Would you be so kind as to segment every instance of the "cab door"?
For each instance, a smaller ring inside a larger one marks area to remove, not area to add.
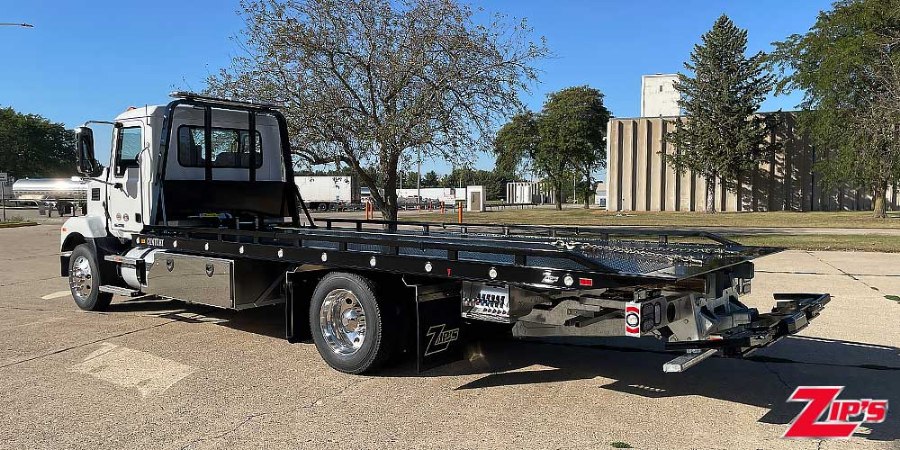
[[[142,207],[142,191],[143,187],[139,159],[146,145],[145,138],[145,128],[141,119],[132,121],[124,121],[115,127],[113,139],[113,164],[108,171],[107,200],[108,219],[110,232],[119,237],[130,238],[132,233],[140,232],[143,226]]]

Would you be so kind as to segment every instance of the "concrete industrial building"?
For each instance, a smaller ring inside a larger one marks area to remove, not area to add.
[[[677,79],[677,75],[673,74],[642,75],[641,104],[641,117],[679,116],[681,112],[678,104],[679,94],[675,89],[674,84]]]
[[[663,138],[672,129],[679,117],[662,117],[616,118],[609,121],[607,144],[608,169],[607,173],[608,209],[616,211],[705,211],[706,181],[690,172],[678,174],[662,155],[678,151]],[[827,150],[814,148],[804,137],[796,134],[794,116],[790,113],[768,113],[779,115],[780,125],[769,135],[769,141],[780,144],[772,147],[756,171],[745,176],[736,192],[724,189],[721,182],[717,183],[717,205],[720,211],[763,211],[868,210],[872,208],[871,193],[853,189],[841,189],[826,191],[823,186],[822,177],[814,168],[816,162],[827,156]],[[896,188],[889,191],[887,208],[897,210],[900,197]]]

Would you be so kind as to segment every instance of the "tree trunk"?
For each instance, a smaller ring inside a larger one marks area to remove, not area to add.
[[[887,217],[886,212],[886,208],[887,182],[880,182],[874,190],[873,202],[874,206],[873,216],[876,218],[881,218],[883,219]]]
[[[362,184],[370,188],[371,196],[374,205],[382,214],[383,220],[397,220],[396,176],[386,178],[384,191],[383,195],[378,189],[377,176],[374,178],[362,168],[358,160],[351,158],[349,160],[354,173],[358,176]],[[396,229],[396,225],[388,228]],[[396,163],[394,163],[395,172],[396,175]]]
[[[556,205],[556,209],[560,211],[562,210],[562,190],[563,186],[561,181],[556,182],[556,191],[555,195]]]
[[[583,209],[589,209],[592,190],[591,188],[592,184],[590,177],[588,177],[586,187],[583,192]]]
[[[385,185],[384,201],[380,209],[383,219],[389,221],[396,221],[398,217],[398,204],[397,199],[396,186],[389,188]]]
[[[716,176],[707,177],[706,192],[706,213],[713,214],[717,213],[715,200],[716,194]]]
[[[590,169],[588,168],[583,171],[583,173],[587,182],[586,187],[584,193],[584,202],[583,209],[590,209],[590,201],[592,197],[595,193],[593,189],[593,180],[591,176]]]
[[[384,220],[389,221],[396,221],[398,217],[398,201],[397,196],[398,174],[397,169],[399,161],[399,151],[391,154],[387,161],[387,166],[384,174],[383,174],[385,182],[384,185],[383,203],[381,207],[381,212]],[[389,225],[387,228],[395,231],[396,225]]]
[[[590,205],[591,196],[593,192],[590,188],[591,183],[588,183],[588,188],[586,188],[583,192],[583,209],[589,209]]]

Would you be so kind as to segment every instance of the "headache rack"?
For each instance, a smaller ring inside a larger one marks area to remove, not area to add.
[[[567,288],[566,278],[579,281],[581,287],[621,287],[642,284],[667,284],[739,264],[778,249],[747,247],[709,232],[648,228],[614,228],[486,224],[458,224],[322,218],[316,228],[272,225],[266,231],[166,226],[147,227],[137,239],[139,245],[176,250],[182,252],[228,256],[302,264],[314,264],[418,275],[527,284]]]

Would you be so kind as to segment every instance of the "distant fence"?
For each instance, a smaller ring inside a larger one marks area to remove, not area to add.
[[[678,175],[662,154],[672,154],[677,150],[663,138],[675,125],[676,117],[612,119],[609,124],[607,186],[609,211],[703,211],[706,207],[706,180],[688,171]],[[795,134],[795,119],[791,113],[768,113],[782,115],[781,125],[770,133],[769,140],[780,144],[769,151],[757,170],[742,178],[740,188],[736,192],[725,189],[721,182],[717,183],[716,206],[722,211],[804,211],[827,210],[872,210],[872,193],[853,189],[824,190],[822,176],[813,169],[815,162],[828,156],[826,152],[816,150],[804,137]],[[889,189],[887,207],[893,210],[900,209],[900,193],[895,189]]]

